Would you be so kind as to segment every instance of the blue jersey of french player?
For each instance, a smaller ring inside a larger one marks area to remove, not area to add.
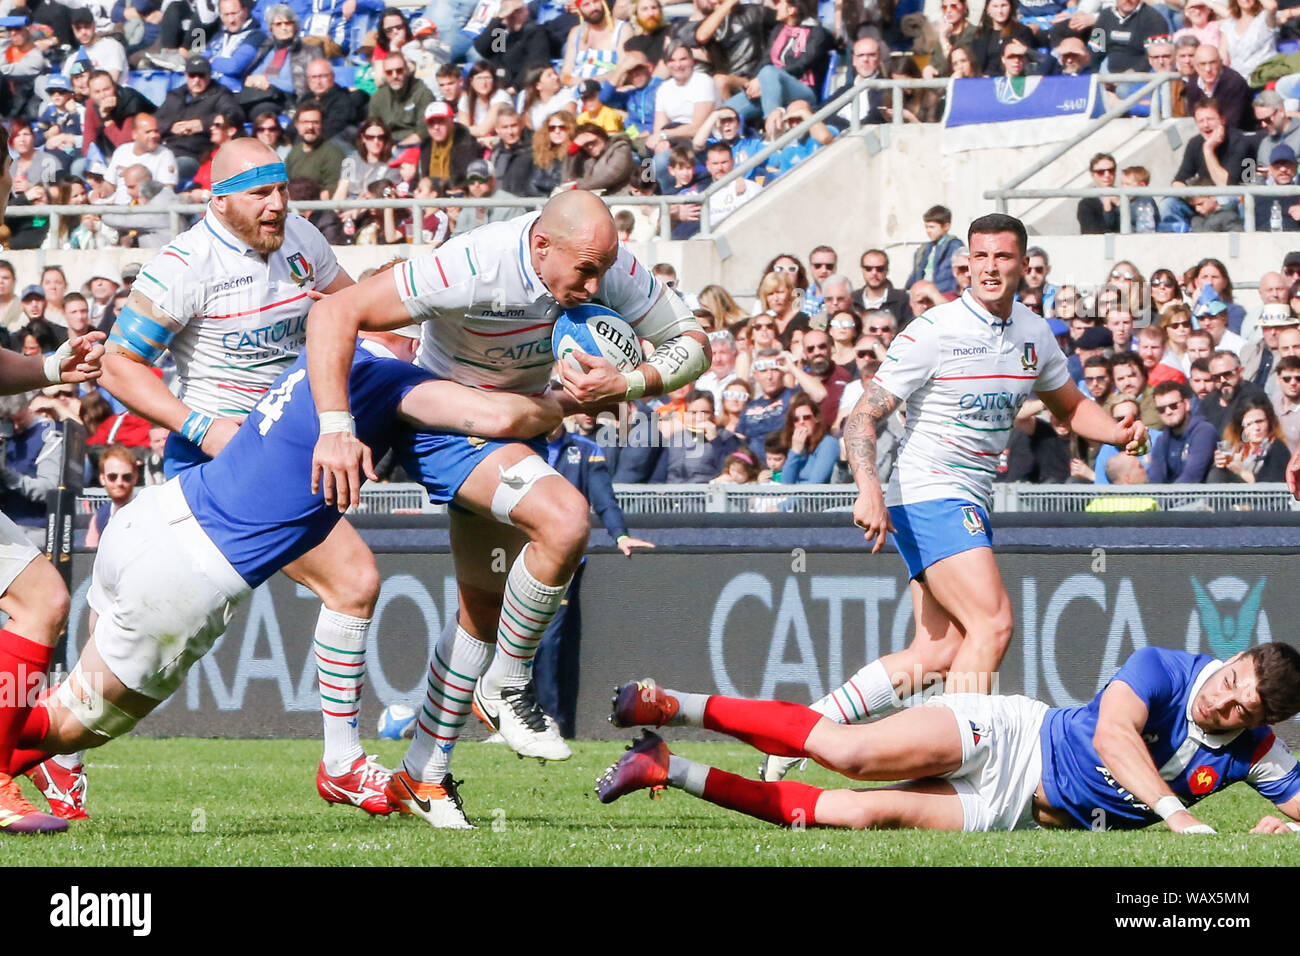
[[[309,385],[305,351],[274,383],[217,458],[184,471],[179,477],[186,501],[203,530],[250,587],[255,588],[284,566],[322,542],[341,516],[310,488],[311,462],[320,426]],[[367,350],[375,347],[363,341],[354,352],[348,386],[357,437],[371,448],[376,461],[385,454],[400,423],[396,416],[398,405],[413,387],[433,377],[418,366]]]
[[[1125,683],[1147,704],[1149,715],[1141,733],[1157,769],[1174,794],[1189,806],[1237,781],[1245,781],[1273,803],[1283,803],[1300,791],[1300,768],[1290,751],[1268,726],[1216,735],[1205,732],[1190,717],[1190,708],[1205,681],[1224,664],[1213,657],[1147,646],[1134,653],[1112,679]],[[1155,812],[1122,787],[1104,765],[1093,745],[1101,696],[1100,692],[1087,706],[1049,709],[1041,729],[1044,792],[1051,805],[1066,810],[1083,828],[1130,829],[1143,827],[1159,820]]]

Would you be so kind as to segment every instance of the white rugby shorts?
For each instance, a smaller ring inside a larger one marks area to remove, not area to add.
[[[190,512],[177,478],[160,485],[143,488],[132,502],[115,514],[100,541],[87,600],[99,617],[93,637],[100,654],[115,676],[128,687],[155,700],[165,700],[177,689],[192,665],[208,651],[226,628],[237,605],[251,590],[213,543]]]
[[[0,513],[0,594],[6,592],[16,578],[41,552],[32,542],[28,532]]]
[[[1049,708],[1045,703],[1022,696],[994,696],[975,694],[946,694],[932,697],[926,701],[927,706],[943,706],[954,712],[962,739],[963,764],[960,768],[945,776],[957,791],[963,806],[964,830],[978,832],[1036,828],[1032,813],[1032,797],[1042,778],[1040,728]]]

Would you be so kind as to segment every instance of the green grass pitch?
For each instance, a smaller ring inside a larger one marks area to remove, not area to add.
[[[369,819],[359,810],[328,806],[316,794],[313,781],[320,743],[307,740],[223,740],[127,738],[89,754],[91,821],[76,823],[63,836],[0,838],[0,865],[104,866],[601,865],[1029,866],[1194,865],[1271,866],[1300,864],[1300,843],[1295,838],[1252,836],[1245,832],[1272,806],[1242,784],[1201,804],[1196,812],[1221,835],[1195,839],[1181,838],[1159,828],[1133,833],[1033,832],[982,835],[912,832],[785,831],[670,790],[654,801],[635,793],[609,806],[600,805],[591,789],[597,776],[621,751],[621,744],[577,743],[571,761],[544,765],[519,758],[502,746],[467,741],[457,748],[455,770],[476,832],[439,832],[412,818]],[[757,769],[757,752],[735,743],[682,742],[681,754],[747,776]],[[398,763],[407,744],[385,741],[371,744],[386,766]],[[820,768],[810,768],[799,777],[818,786],[837,786],[842,779]],[[23,782],[39,806],[44,802]]]

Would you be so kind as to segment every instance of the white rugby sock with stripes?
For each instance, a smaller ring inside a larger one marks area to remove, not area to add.
[[[314,646],[324,731],[324,762],[326,773],[336,775],[348,772],[356,760],[364,754],[359,735],[359,702],[364,687],[366,640],[371,621],[367,618],[358,618],[336,612],[322,606],[314,634]]]
[[[902,703],[897,695],[881,660],[875,660],[865,666],[853,675],[842,685],[811,705],[811,709],[840,724],[858,723],[868,719],[883,717],[902,707]]]
[[[498,697],[503,686],[524,686],[532,676],[532,664],[539,642],[562,603],[570,581],[555,586],[543,584],[528,571],[525,561],[530,545],[526,545],[518,556],[510,571],[502,601],[502,610],[498,626],[496,652],[491,664],[481,680],[481,691],[489,698]]]
[[[402,766],[413,779],[439,784],[449,769],[452,750],[470,713],[475,682],[487,667],[492,646],[473,637],[458,624],[454,615],[442,631],[432,657],[426,683],[426,695],[418,708],[413,739]]]
[[[50,759],[57,764],[67,770],[74,771],[84,763],[84,751],[79,751],[69,754],[55,754]]]

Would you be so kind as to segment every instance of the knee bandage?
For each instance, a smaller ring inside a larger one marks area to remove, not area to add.
[[[71,673],[54,691],[54,699],[91,732],[107,739],[114,739],[131,731],[140,719],[129,714],[104,698],[100,689],[84,674],[79,661]]]
[[[513,525],[509,515],[539,479],[552,475],[560,476],[558,472],[537,455],[531,455],[507,468],[499,468],[500,483],[493,495],[490,508],[493,515],[500,522]]]

